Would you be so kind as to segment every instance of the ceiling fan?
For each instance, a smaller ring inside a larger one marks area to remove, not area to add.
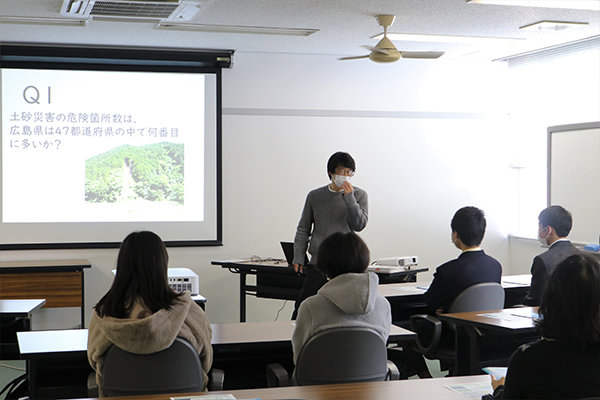
[[[441,51],[418,52],[400,51],[394,46],[392,41],[387,38],[387,28],[392,25],[395,19],[395,15],[377,15],[376,17],[379,25],[384,28],[384,36],[374,47],[370,46],[363,46],[372,52],[368,55],[345,57],[339,58],[339,60],[347,60],[367,58],[375,62],[383,63],[394,62],[401,58],[414,59],[437,59],[445,53]]]

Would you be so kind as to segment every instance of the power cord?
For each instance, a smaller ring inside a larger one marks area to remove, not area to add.
[[[265,258],[261,258],[261,257],[256,255],[252,255],[250,258],[250,261],[255,262],[282,262],[286,260],[270,257]]]
[[[283,304],[279,309],[277,312],[276,316],[274,320],[275,321],[277,321],[281,311],[284,309],[288,301],[289,300],[285,300]]]

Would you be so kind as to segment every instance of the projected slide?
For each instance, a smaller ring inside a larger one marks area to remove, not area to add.
[[[183,204],[183,144],[161,143],[153,145],[147,145],[140,148],[126,145],[91,158],[86,161],[86,201],[91,202],[115,203],[128,200],[171,201]]]
[[[2,223],[40,223],[168,221],[203,221],[205,206],[205,146],[204,126],[205,76],[201,74],[96,71],[36,70],[2,69]]]

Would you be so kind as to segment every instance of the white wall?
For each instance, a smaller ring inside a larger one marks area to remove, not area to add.
[[[201,293],[208,298],[207,311],[211,322],[238,321],[238,276],[211,265],[209,261],[252,256],[282,256],[278,241],[292,240],[306,194],[310,189],[326,184],[326,160],[334,151],[350,151],[358,164],[353,183],[367,190],[370,202],[370,222],[361,235],[370,246],[373,258],[400,255],[419,255],[421,264],[431,269],[419,279],[430,279],[436,266],[459,253],[450,242],[450,220],[456,209],[466,205],[474,205],[486,210],[488,229],[483,245],[487,252],[500,260],[506,273],[513,273],[505,222],[509,213],[508,160],[513,147],[504,134],[504,86],[505,66],[501,63],[406,60],[390,65],[376,65],[365,60],[340,62],[329,56],[235,53],[233,69],[223,72],[223,246],[208,248],[175,248],[169,250],[172,267],[191,267],[200,277]],[[1,260],[88,258],[94,267],[85,273],[87,320],[92,306],[109,287],[117,254],[116,250],[5,251],[0,253]],[[248,298],[248,320],[273,320],[282,301]],[[77,324],[77,313],[70,319],[55,311],[44,311],[35,327],[67,327]],[[289,301],[279,319],[289,319],[293,305]]]

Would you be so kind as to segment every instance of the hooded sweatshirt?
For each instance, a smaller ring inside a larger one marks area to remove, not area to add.
[[[192,300],[189,292],[185,292],[175,302],[170,310],[162,309],[152,314],[133,312],[131,318],[116,318],[108,316],[101,317],[94,311],[88,330],[88,359],[91,366],[96,372],[96,380],[99,390],[99,395],[103,395],[103,380],[101,375],[104,358],[109,347],[113,344],[126,351],[137,354],[150,354],[169,348],[177,336],[186,340],[198,351],[203,369],[204,384],[205,388],[208,380],[207,374],[212,364],[211,326],[203,310]]]
[[[327,329],[343,327],[365,327],[371,329],[381,336],[386,343],[387,341],[391,324],[391,308],[387,299],[378,293],[379,280],[376,274],[369,272],[364,273],[346,273],[333,278],[320,289],[317,294],[306,299],[300,306],[292,339],[294,363],[295,363],[302,347],[311,337],[320,332]]]

